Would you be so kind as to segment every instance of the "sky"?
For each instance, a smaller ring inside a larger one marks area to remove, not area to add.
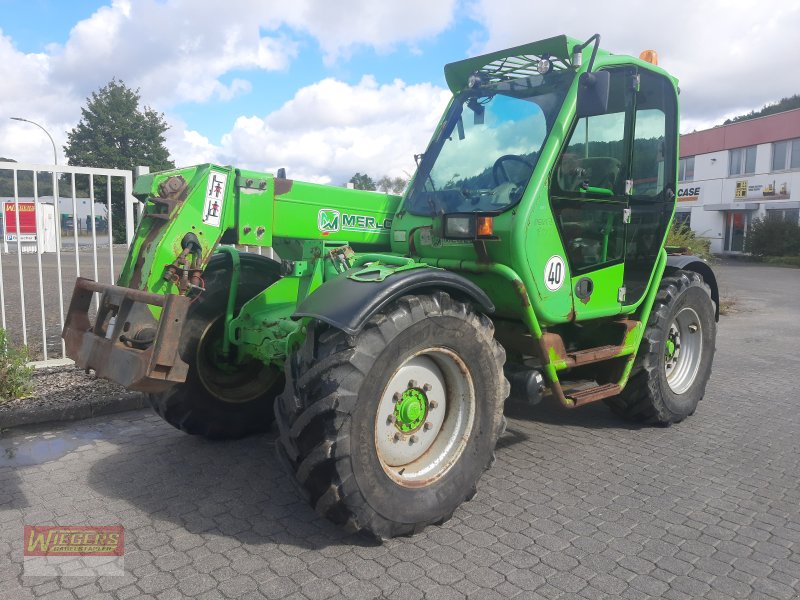
[[[406,176],[414,170],[413,154],[423,151],[449,98],[443,74],[444,63],[560,34],[583,39],[600,32],[605,50],[637,56],[643,49],[656,49],[661,65],[680,79],[682,132],[703,129],[800,91],[800,70],[792,63],[800,51],[800,3],[783,0],[675,0],[667,3],[624,0],[552,2],[529,0],[281,0],[37,0],[0,0],[0,156],[41,164],[52,162],[52,147],[46,135],[35,126],[10,120],[14,116],[33,120],[45,127],[55,139],[61,163],[68,132],[78,123],[87,97],[114,77],[139,90],[143,103],[163,113],[168,125],[167,146],[178,167],[210,161],[271,172],[284,166],[290,178],[340,185],[358,171],[374,176]]]

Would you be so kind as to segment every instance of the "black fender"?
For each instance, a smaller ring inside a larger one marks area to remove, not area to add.
[[[267,275],[274,277],[281,277],[281,263],[269,257],[250,252],[239,252],[240,264],[247,264],[262,271]],[[231,258],[226,254],[216,253],[212,255],[204,269],[204,273],[213,270],[231,270]],[[265,289],[268,284],[265,283]]]
[[[664,274],[668,275],[678,270],[685,270],[695,272],[701,275],[710,289],[711,297],[715,304],[715,319],[719,322],[719,312],[720,304],[718,284],[716,277],[711,267],[707,261],[695,255],[668,255],[667,262]]]
[[[312,317],[352,335],[358,334],[371,316],[394,300],[410,293],[445,291],[460,300],[465,300],[477,305],[486,313],[494,313],[494,305],[486,293],[474,283],[459,274],[441,269],[422,267],[397,272],[380,281],[363,282],[350,279],[348,275],[364,269],[358,266],[323,284],[301,302],[292,317]]]

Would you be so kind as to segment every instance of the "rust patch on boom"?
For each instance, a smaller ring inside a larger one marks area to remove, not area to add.
[[[293,180],[280,178],[274,178],[274,192],[275,196],[283,195],[291,191],[293,184]]]

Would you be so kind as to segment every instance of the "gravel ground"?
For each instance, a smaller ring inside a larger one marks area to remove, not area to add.
[[[40,369],[34,372],[34,394],[30,397],[0,404],[0,429],[26,424],[59,420],[71,420],[142,407],[147,403],[142,394],[128,391],[118,385],[86,373],[73,366],[46,369]]]

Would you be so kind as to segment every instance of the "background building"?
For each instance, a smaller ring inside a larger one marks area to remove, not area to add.
[[[687,223],[698,235],[711,240],[711,251],[715,253],[734,253],[743,251],[747,227],[753,218],[768,216],[800,220],[800,108],[780,113],[721,126],[681,136],[680,153],[678,203],[676,219]]]

